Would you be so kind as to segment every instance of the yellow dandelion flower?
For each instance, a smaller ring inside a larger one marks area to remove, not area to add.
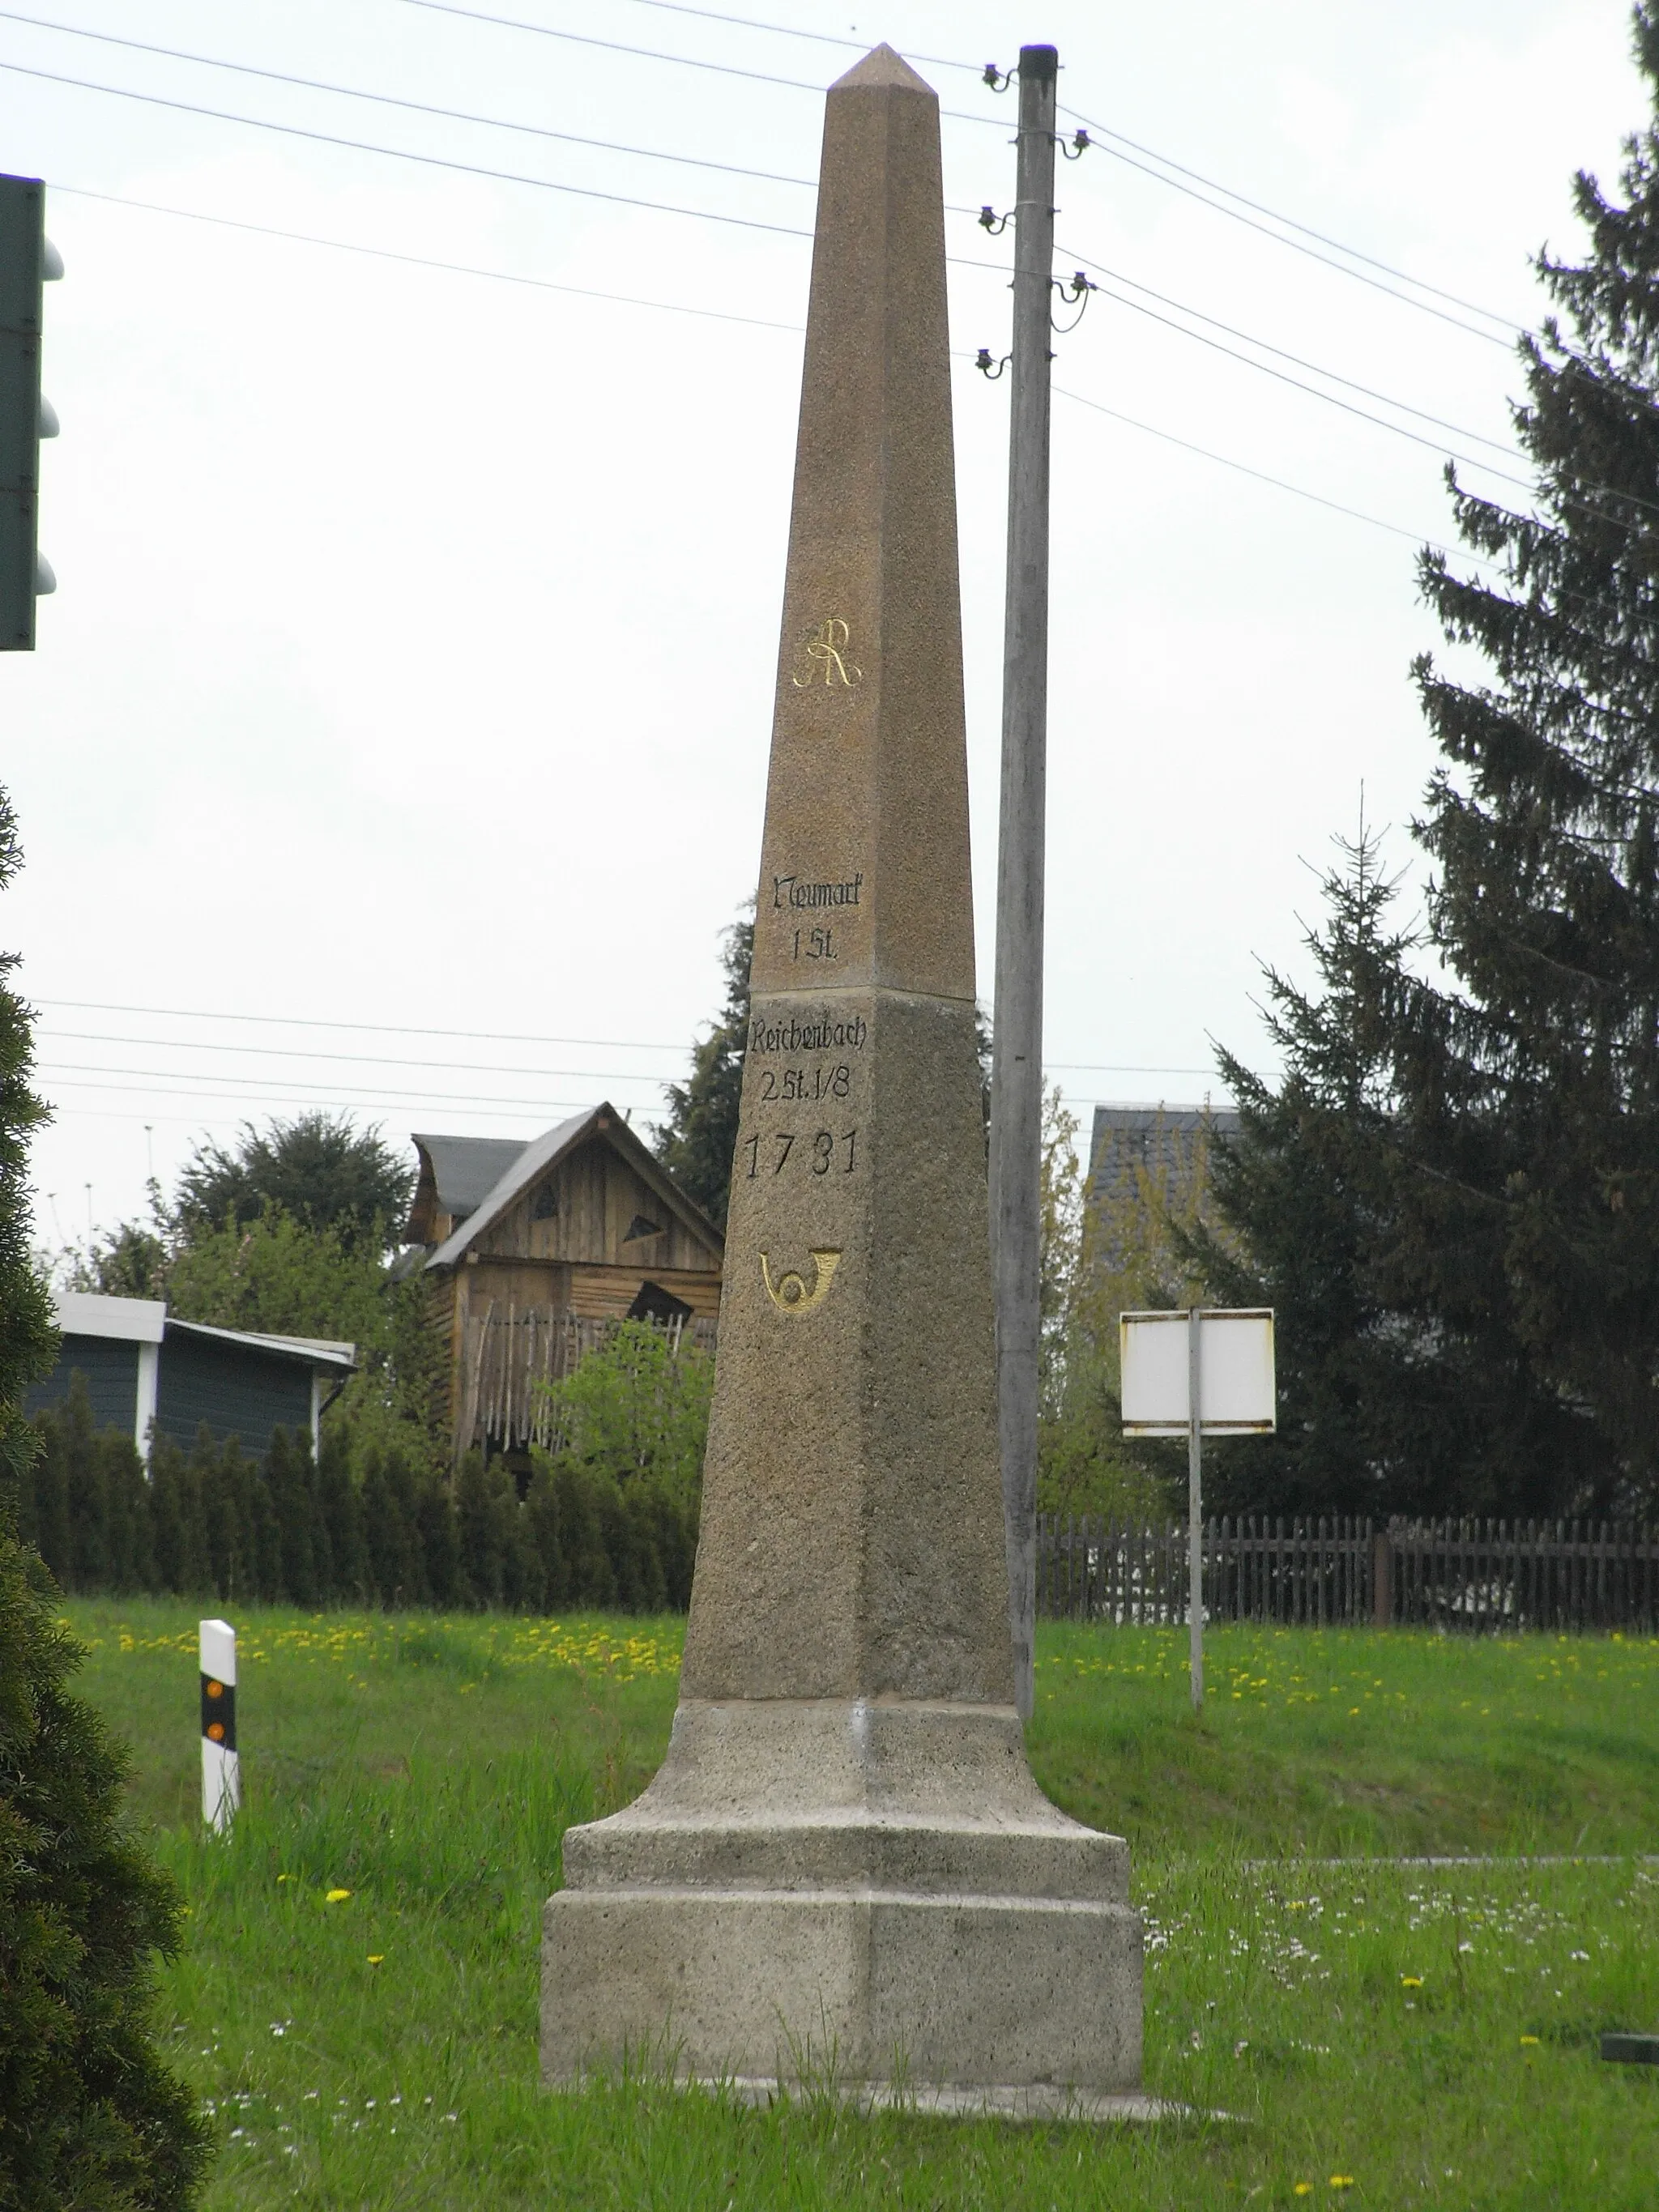
[[[330,1889],[326,1893],[325,1902],[331,1904],[348,1899],[352,1893],[348,1888],[337,1887]]]
[[[1522,2034],[1519,2039],[1520,2045],[1523,2047],[1538,2046],[1541,2039],[1536,2035],[1531,2034]]]
[[[1329,2178],[1329,2187],[1339,2190],[1346,2190],[1353,2185],[1354,2179],[1353,2175],[1333,2173]]]
[[[373,1966],[376,1966],[384,1962],[385,1954],[367,1954],[367,1963]]]
[[[1423,1978],[1419,1976],[1401,1975],[1401,1979],[1402,1987],[1417,1989],[1424,1986]]]
[[[1301,2197],[1312,2193],[1314,2185],[1311,2182],[1302,2180],[1293,2184],[1293,2194]]]

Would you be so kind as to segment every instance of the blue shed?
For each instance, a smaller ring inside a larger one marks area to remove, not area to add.
[[[256,1334],[185,1322],[169,1316],[164,1302],[66,1292],[55,1300],[62,1346],[52,1372],[28,1389],[25,1408],[31,1413],[67,1398],[72,1372],[85,1375],[95,1423],[130,1429],[139,1453],[147,1460],[154,1435],[165,1435],[187,1451],[204,1421],[218,1441],[234,1434],[249,1454],[263,1457],[276,1427],[310,1436],[316,1449],[321,1410],[356,1368],[356,1347],[351,1343]]]

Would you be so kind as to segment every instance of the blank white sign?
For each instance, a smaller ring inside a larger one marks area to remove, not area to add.
[[[1202,1310],[1200,1313],[1200,1429],[1206,1434],[1267,1432],[1277,1427],[1273,1310]],[[1122,1420],[1126,1434],[1186,1436],[1189,1428],[1188,1311],[1122,1313],[1120,1321]]]

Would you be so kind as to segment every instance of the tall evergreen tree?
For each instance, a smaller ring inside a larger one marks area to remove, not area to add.
[[[1379,866],[1379,842],[1362,827],[1356,841],[1336,840],[1342,860],[1324,878],[1325,921],[1305,936],[1318,983],[1306,991],[1274,969],[1266,971],[1267,1035],[1284,1066],[1275,1086],[1224,1051],[1221,1072],[1238,1105],[1240,1133],[1212,1150],[1210,1175],[1226,1236],[1202,1222],[1169,1224],[1172,1246],[1218,1303],[1276,1309],[1279,1419],[1274,1437],[1230,1440],[1206,1468],[1206,1497],[1216,1512],[1516,1515],[1556,1510],[1563,1472],[1596,1462],[1590,1424],[1538,1379],[1502,1305],[1446,1322],[1431,1299],[1420,1252],[1420,1177],[1398,1108],[1393,1040],[1415,990],[1407,963],[1418,939],[1392,921],[1394,888]]]
[[[726,1219],[731,1172],[738,1137],[742,1075],[750,1010],[750,977],[755,927],[752,915],[732,924],[723,935],[721,963],[726,982],[725,1003],[708,1036],[692,1047],[692,1072],[687,1084],[668,1085],[669,1112],[656,1137],[657,1156],[682,1187],[723,1230]]]
[[[1400,1110],[1413,1160],[1410,1230],[1421,1293],[1446,1328],[1462,1331],[1498,1316],[1559,1404],[1587,1412],[1601,1443],[1568,1470],[1579,1506],[1632,1505],[1659,1495],[1659,128],[1653,123],[1626,143],[1620,204],[1581,173],[1574,192],[1590,247],[1582,262],[1540,257],[1539,273],[1558,310],[1522,349],[1528,398],[1514,419],[1539,483],[1529,513],[1455,490],[1462,539],[1501,571],[1495,581],[1425,552],[1421,580],[1449,639],[1486,657],[1489,680],[1464,684],[1424,657],[1414,671],[1425,712],[1448,763],[1435,776],[1418,834],[1437,866],[1428,908],[1431,939],[1455,982],[1409,993],[1391,1039]],[[1633,11],[1635,53],[1659,112],[1659,7],[1646,0]]]
[[[171,2212],[187,2204],[205,2157],[204,2133],[185,2085],[165,2067],[154,2043],[151,2020],[153,1956],[178,1944],[177,1893],[124,1826],[121,1787],[126,1761],[91,1706],[66,1687],[81,1654],[54,1616],[59,1595],[38,1553],[20,1540],[16,1497],[40,1443],[21,1411],[24,1386],[50,1364],[55,1345],[48,1304],[29,1261],[27,1138],[45,1115],[29,1085],[33,1050],[27,1012],[9,986],[15,956],[0,956],[0,2203],[27,2212],[95,2205],[116,2212]],[[11,808],[0,793],[0,888],[21,861]]]

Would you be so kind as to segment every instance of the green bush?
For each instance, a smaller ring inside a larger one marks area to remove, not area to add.
[[[127,1760],[91,1707],[64,1688],[81,1654],[54,1616],[56,1593],[36,1557],[0,1525],[0,2204],[9,2212],[58,2212],[76,2205],[113,2212],[170,2212],[188,2203],[207,2156],[207,2137],[185,2086],[165,2068],[149,2038],[152,1955],[177,1949],[179,1911],[175,1889],[123,1826],[119,1806]]]
[[[125,1829],[120,1809],[125,1759],[92,1708],[65,1688],[81,1653],[54,1617],[59,1595],[30,1539],[41,1534],[64,1571],[87,1583],[114,1588],[153,1571],[148,1498],[132,1480],[133,1459],[94,1434],[84,1394],[61,1428],[60,1449],[43,1474],[40,1437],[21,1413],[26,1384],[50,1369],[57,1341],[44,1287],[30,1266],[26,1175],[28,1133],[46,1115],[29,1088],[32,1048],[27,1012],[8,985],[15,955],[0,955],[0,2212],[172,2212],[188,2204],[208,2154],[204,2132],[185,2087],[165,2067],[149,2037],[152,1957],[176,1948],[179,1912],[174,1889]],[[10,805],[0,792],[0,889],[21,860]]]

